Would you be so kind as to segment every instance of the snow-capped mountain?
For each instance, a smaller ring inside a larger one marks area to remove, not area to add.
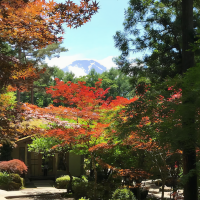
[[[64,72],[69,71],[67,72],[71,71],[76,74],[75,72],[86,75],[88,74],[91,69],[96,69],[94,70],[98,73],[101,73],[105,71],[106,71],[106,67],[105,67],[99,63],[93,60],[77,60],[73,62],[69,65],[62,69]]]

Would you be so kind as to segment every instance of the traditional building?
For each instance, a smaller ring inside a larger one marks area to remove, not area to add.
[[[44,158],[42,154],[40,154],[32,152],[28,152],[27,145],[31,144],[32,140],[30,136],[20,139],[16,142],[17,146],[13,151],[12,154],[13,159],[18,159],[23,161],[28,167],[28,172],[26,175],[27,178],[32,179],[54,179],[61,176],[61,175],[65,175],[67,174],[63,160],[62,156],[58,153],[57,153],[53,156],[48,157]],[[83,163],[84,159],[83,156],[77,155],[73,153],[67,153],[66,156],[66,163],[72,176],[81,176],[83,173]]]

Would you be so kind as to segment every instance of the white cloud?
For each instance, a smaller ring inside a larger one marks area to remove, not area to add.
[[[82,68],[77,67],[79,66],[70,66],[68,67],[69,71],[70,71],[74,73],[76,77],[84,76],[87,75],[84,69]]]
[[[52,58],[51,60],[47,59],[49,58],[45,59],[45,61],[49,66],[54,66],[54,65],[60,68],[60,69],[64,68],[72,63],[73,61],[78,60],[85,60],[82,54],[75,54],[77,55],[69,56],[61,56],[58,58]]]
[[[117,66],[112,60],[114,56],[109,56],[101,60],[99,60],[93,59],[98,62],[102,65],[106,67],[108,69],[109,69],[113,67],[117,67]]]

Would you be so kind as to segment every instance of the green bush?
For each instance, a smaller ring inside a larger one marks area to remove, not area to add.
[[[136,200],[135,196],[133,194],[129,189],[125,188],[123,189],[119,189],[115,190],[115,191],[112,196],[112,199],[118,200],[122,200],[120,199],[125,200]]]
[[[6,188],[6,190],[18,190],[22,187],[22,183],[18,183],[11,181],[10,183]]]
[[[70,178],[67,174],[66,176],[62,176],[58,178],[57,178],[55,182],[56,182],[56,188],[61,189],[66,189],[68,184],[69,184]]]
[[[56,179],[56,188],[61,189],[66,189],[70,181],[70,176],[68,175],[64,175],[66,176],[62,176]],[[86,177],[84,176],[80,177],[82,178],[74,177],[73,176],[72,185],[76,185],[82,182],[87,183],[88,181]]]
[[[5,172],[0,172],[0,187],[2,185],[9,184],[12,180],[9,174]]]
[[[19,190],[23,185],[23,179],[17,174],[9,174],[5,172],[1,173],[3,172],[0,172],[0,189],[7,190]]]
[[[73,184],[74,198],[76,199],[80,199],[82,197],[92,200],[96,199],[95,198],[94,185],[96,183],[92,182],[90,182],[84,183],[86,182],[81,182],[74,185]],[[97,199],[111,199],[113,190],[113,187],[111,187],[110,183],[105,183],[101,184],[97,184],[97,186],[96,195]]]
[[[83,175],[81,177],[81,182],[83,182],[88,183],[88,179],[87,176]]]
[[[22,182],[21,177],[17,174],[10,174],[11,179],[13,182],[20,183]]]
[[[74,197],[76,199],[78,199],[82,197],[88,197],[89,190],[88,183],[82,182],[78,183],[77,183],[73,185]]]

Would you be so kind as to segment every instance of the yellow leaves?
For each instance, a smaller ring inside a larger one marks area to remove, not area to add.
[[[23,127],[29,127],[31,129],[39,128],[43,125],[48,123],[46,120],[42,119],[33,119],[29,120],[27,122],[27,120],[22,122],[21,125]]]

